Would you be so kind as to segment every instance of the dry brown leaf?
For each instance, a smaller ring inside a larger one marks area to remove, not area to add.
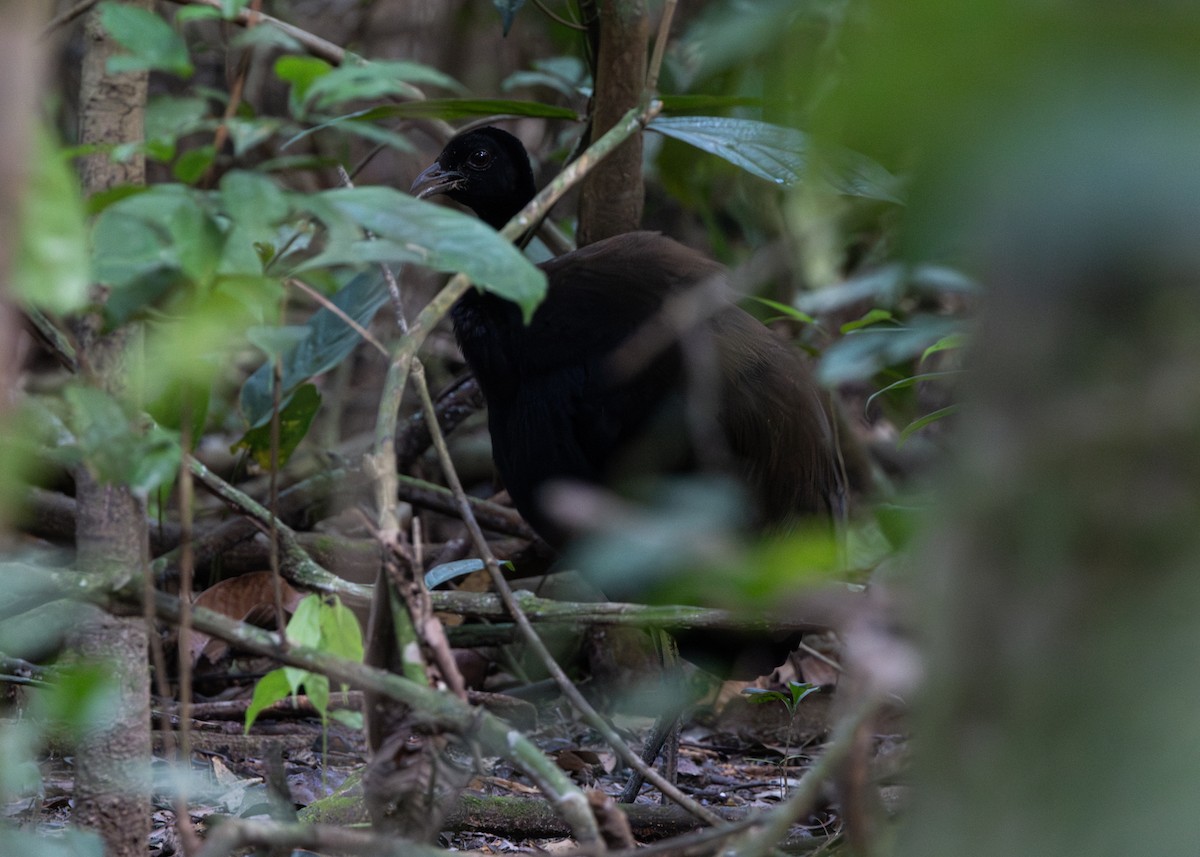
[[[239,621],[262,625],[272,621],[274,616],[274,585],[272,571],[256,571],[221,581],[198,595],[193,602],[195,606],[205,608]],[[188,652],[194,666],[203,654],[210,662],[217,663],[228,651],[228,644],[201,632],[193,631]],[[305,595],[281,580],[284,613],[291,615]]]

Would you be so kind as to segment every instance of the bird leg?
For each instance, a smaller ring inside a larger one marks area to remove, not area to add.
[[[655,635],[659,643],[659,651],[663,669],[667,678],[664,683],[669,692],[667,705],[657,718],[643,745],[642,759],[647,766],[653,766],[665,746],[663,775],[671,784],[676,782],[680,731],[683,716],[692,703],[692,693],[688,691],[688,683],[682,680],[678,650],[674,640],[664,632],[659,632]],[[618,803],[633,803],[640,792],[645,778],[635,769],[618,798]]]

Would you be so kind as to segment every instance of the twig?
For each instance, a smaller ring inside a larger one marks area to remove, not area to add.
[[[834,611],[852,609],[848,604],[829,608],[827,595],[814,594],[812,614],[802,617],[803,602],[789,601],[788,618],[749,619],[744,612],[680,605],[647,605],[613,602],[570,602],[541,598],[528,591],[518,591],[512,595],[522,612],[536,621],[592,625],[674,629],[711,629],[751,631],[824,632],[835,624]],[[507,619],[505,604],[493,593],[431,592],[436,611],[492,620]],[[863,597],[847,594],[848,599]]]
[[[215,155],[221,153],[229,137],[229,122],[236,117],[243,100],[244,90],[255,48],[252,44],[244,50],[239,58],[237,68],[233,78],[229,96],[223,112],[221,122],[217,125],[213,135],[212,149]],[[259,23],[262,4],[261,0],[252,0],[247,12],[252,13],[247,17],[246,29],[251,29]],[[210,187],[217,168],[217,160],[215,156],[209,165],[200,183],[201,187]]]
[[[273,521],[278,542],[283,549],[281,568],[288,580],[303,588],[322,593],[336,594],[349,604],[367,604],[371,596],[371,587],[345,581],[323,568],[309,557],[299,544],[294,531],[275,518],[270,511],[253,499],[227,483],[194,458],[186,456],[187,466],[196,479],[219,498],[244,514],[264,531],[270,531]]]
[[[665,0],[658,31],[648,71],[646,82],[646,90],[652,94],[657,91],[659,77],[675,9],[677,4],[677,0]]]
[[[335,65],[340,65],[346,60],[347,54],[343,48],[300,28],[265,13],[244,9],[229,20],[241,26],[246,27],[258,24],[267,24],[274,27],[286,35],[294,39],[312,55],[325,60]],[[170,0],[178,5],[195,5],[206,6],[224,11],[221,0]],[[423,96],[413,87],[414,91],[418,93],[414,98]]]
[[[191,648],[194,563],[192,548],[195,491],[192,473],[182,460],[179,469],[180,555],[180,577],[181,613],[178,631],[178,676],[180,720],[178,724],[179,744],[174,762],[183,767],[190,765],[192,744],[191,738],[192,672]],[[187,793],[188,783],[180,783],[174,798],[177,830],[185,857],[191,857],[198,852],[199,839],[188,811]],[[183,401],[180,445],[188,456],[192,453],[194,446],[191,427],[193,418],[192,397],[188,394]],[[148,586],[154,586],[153,578],[147,573]]]
[[[386,357],[389,353],[386,347],[364,327],[328,298],[315,290],[299,279],[289,277],[288,284],[293,287],[303,292],[350,327],[364,340]]]
[[[59,28],[83,16],[96,4],[99,0],[82,0],[79,3],[62,13],[56,16],[47,23],[41,32],[41,38],[45,39]]]

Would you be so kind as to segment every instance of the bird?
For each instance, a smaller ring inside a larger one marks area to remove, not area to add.
[[[806,517],[840,518],[845,498],[830,409],[803,358],[756,319],[719,294],[728,277],[720,264],[658,232],[635,231],[608,238],[540,263],[548,282],[547,294],[527,325],[515,303],[488,292],[470,290],[451,308],[451,319],[461,352],[484,394],[495,467],[517,510],[548,544],[560,549],[571,536],[544,502],[547,486],[562,481],[609,487],[648,473],[687,473],[711,467],[732,476],[749,495],[756,526],[776,531]],[[537,194],[529,156],[517,137],[489,125],[456,136],[414,181],[410,191],[421,199],[441,194],[469,208],[484,222],[499,230]],[[689,363],[689,340],[707,358]],[[701,317],[689,324],[678,319],[690,312]],[[695,420],[697,402],[711,406]],[[695,378],[706,368],[712,378]]]
[[[653,476],[712,470],[734,478],[749,499],[753,522],[760,531],[781,531],[805,519],[839,520],[845,511],[845,492],[831,410],[803,358],[756,319],[727,299],[723,266],[657,231],[635,231],[607,238],[540,263],[548,283],[546,294],[527,324],[516,304],[486,291],[469,290],[452,306],[451,317],[459,347],[484,396],[495,467],[517,510],[549,545],[561,549],[573,536],[546,502],[550,487],[565,481],[603,488],[629,487]],[[471,210],[484,222],[499,230],[537,194],[530,160],[522,142],[507,132],[489,125],[459,134],[413,182],[410,193],[423,199],[442,194]],[[718,640],[708,631],[678,635],[681,654],[711,672],[752,678],[773,669],[799,642],[799,635],[727,634]],[[659,724],[645,758],[652,763],[668,724],[680,715],[685,703],[678,698]],[[641,783],[635,777],[622,797],[631,802]]]

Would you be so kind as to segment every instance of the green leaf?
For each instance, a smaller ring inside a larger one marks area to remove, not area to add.
[[[966,334],[960,332],[951,334],[940,339],[936,342],[928,347],[922,354],[920,358],[922,362],[932,355],[941,351],[958,349],[962,347],[967,343]]]
[[[818,379],[824,386],[833,387],[849,381],[867,379],[884,368],[917,358],[932,343],[957,330],[961,324],[958,320],[935,316],[916,316],[904,327],[876,326],[859,331],[836,342],[824,350],[818,368]]]
[[[127,213],[114,205],[105,211],[93,226],[92,237],[94,275],[99,282],[113,288],[104,309],[111,325],[120,324],[132,317],[137,311],[161,297],[182,279],[180,267],[175,249],[159,226]]]
[[[281,406],[285,407],[296,388],[309,379],[334,367],[351,352],[360,340],[359,333],[328,308],[322,308],[312,316],[304,327],[305,336],[277,350],[282,354]],[[330,302],[361,326],[366,327],[380,306],[387,300],[388,293],[382,276],[377,270],[355,276],[347,285],[331,298]],[[240,395],[240,407],[249,427],[254,428],[269,420],[273,406],[273,365],[268,361],[247,378]]]
[[[865,411],[876,398],[882,395],[912,386],[923,381],[933,380],[941,378],[950,377],[961,374],[961,370],[922,373],[903,378],[888,385],[874,392],[866,401],[863,406]]]
[[[337,709],[329,713],[331,719],[354,731],[362,731],[364,727],[364,720],[362,712],[343,709]]]
[[[102,482],[128,486],[136,496],[145,498],[158,487],[172,480],[179,467],[181,451],[175,434],[159,426],[152,426],[143,433],[136,432],[134,423],[117,400],[101,390],[77,385],[66,388],[64,395],[70,410],[68,421],[76,440],[73,447],[61,448],[55,452],[67,460],[78,456]]]
[[[357,618],[353,612],[341,602],[338,597],[334,596],[331,603],[322,605],[320,617],[322,650],[339,657],[358,662],[362,661],[364,652],[362,631]]]
[[[275,235],[274,226],[287,218],[290,206],[286,196],[271,179],[256,172],[233,170],[223,176],[219,184],[222,209],[232,220],[254,233],[256,240],[267,240]]]
[[[706,116],[690,117],[657,118],[649,124],[648,129],[682,141],[722,158],[756,176],[781,185],[795,184],[801,180],[807,165],[808,137],[800,131],[753,120]]]
[[[119,324],[164,298],[174,288],[186,285],[211,287],[222,258],[226,237],[212,212],[210,196],[179,185],[156,185],[144,192],[124,198],[107,207],[94,223],[92,238],[94,272],[97,279],[112,289],[104,310],[111,324]]]
[[[513,22],[517,13],[524,4],[525,0],[492,0],[494,7],[499,11],[502,21],[502,35],[507,36]]]
[[[285,126],[282,120],[272,117],[260,117],[251,119],[239,117],[234,117],[226,120],[225,124],[236,156],[241,157],[252,149],[269,140]]]
[[[39,128],[31,157],[29,181],[21,200],[20,237],[12,276],[13,292],[21,301],[52,313],[67,314],[82,307],[88,300],[90,273],[84,205],[75,174],[61,158],[54,142],[44,129]]]
[[[181,77],[190,77],[193,69],[186,45],[177,32],[160,16],[147,10],[127,4],[105,2],[100,6],[100,18],[102,25],[122,47],[128,50],[128,54],[111,57],[108,62],[109,73],[115,73],[154,70],[168,72]]]
[[[748,702],[752,704],[762,704],[770,702],[774,702],[787,703],[788,697],[780,691],[761,688],[749,687],[742,689],[741,693],[746,697]]]
[[[898,445],[905,443],[915,432],[924,427],[958,412],[959,405],[949,405],[917,419],[912,422],[902,430],[898,438]]]
[[[306,107],[322,110],[350,100],[375,101],[391,96],[399,96],[410,98],[424,96],[413,84],[428,84],[464,93],[465,88],[450,76],[423,64],[405,61],[376,61],[368,63],[343,65],[315,79],[305,91],[303,100]]]
[[[304,55],[305,48],[295,37],[273,26],[256,26],[241,29],[230,39],[229,47],[232,52],[251,48],[264,49],[263,53],[297,55]]]
[[[330,694],[329,679],[321,674],[306,672],[302,681],[306,696],[318,712],[322,721],[326,721]]]
[[[574,56],[559,56],[533,61],[534,71],[523,70],[514,72],[501,83],[501,92],[510,92],[515,89],[525,87],[545,86],[569,98],[579,96],[581,87],[585,86],[589,78],[586,68],[581,60]]]
[[[818,316],[841,311],[866,303],[878,306],[895,306],[905,293],[906,269],[900,265],[892,263],[841,283],[835,288],[824,288],[800,296],[796,303],[802,311]]]
[[[793,708],[810,695],[820,691],[820,686],[812,684],[794,681],[788,681],[788,689],[791,695],[791,700]]]
[[[69,662],[55,668],[54,679],[47,688],[38,691],[34,715],[38,720],[52,721],[71,735],[83,735],[97,723],[106,720],[119,703],[119,689],[109,663],[94,660]]]
[[[271,671],[261,677],[255,686],[251,702],[248,707],[245,715],[244,734],[248,734],[252,725],[261,711],[269,706],[286,698],[291,694],[291,688],[284,670],[280,668]]]
[[[482,570],[486,567],[482,560],[476,559],[466,559],[440,564],[430,569],[425,575],[425,584],[427,588],[432,589],[448,581]]]
[[[900,551],[906,549],[920,531],[920,527],[928,510],[891,503],[880,503],[874,507],[873,512],[881,532],[893,551]]]
[[[705,116],[660,117],[648,124],[648,129],[682,141],[715,155],[757,176],[782,186],[798,184],[805,176],[808,168],[810,143],[807,135],[795,129],[747,119]],[[824,155],[819,176],[839,193],[896,203],[900,201],[894,194],[895,179],[882,167],[862,155],[844,150]]]
[[[354,114],[317,125],[293,136],[284,142],[281,148],[285,149],[309,136],[328,129],[336,129],[341,132],[358,136],[375,143],[388,146],[402,152],[416,153],[415,147],[403,136],[371,123],[358,121]]]
[[[283,467],[305,436],[320,406],[321,396],[313,384],[304,384],[297,389],[280,413],[277,455],[277,467]],[[271,423],[269,419],[264,424],[246,432],[234,446],[232,450],[245,449],[264,470],[271,467]]]
[[[173,143],[181,137],[192,133],[205,127],[210,120],[208,101],[202,97],[192,96],[169,95],[152,97],[147,103],[145,122],[145,135],[148,141],[159,140]]]
[[[211,7],[203,6],[186,6],[179,9],[175,14],[175,20],[178,25],[182,25],[193,21],[218,19],[222,18],[220,10]]]
[[[212,165],[216,156],[215,148],[211,145],[204,145],[184,152],[176,161],[172,169],[173,177],[184,184],[192,185],[200,181]]]
[[[545,275],[494,230],[474,217],[419,200],[390,188],[364,187],[326,191],[320,195],[321,201],[360,227],[369,230],[385,242],[373,248],[368,241],[355,242],[348,246],[334,246],[304,266],[300,270],[336,264],[351,264],[362,259],[365,252],[372,252],[372,258],[380,261],[413,262],[444,272],[463,272],[478,285],[519,305],[527,320],[543,297],[546,286]]]
[[[287,625],[286,636],[289,642],[295,645],[316,648],[320,648],[321,636],[321,625],[320,616],[322,605],[322,600],[320,596],[315,594],[310,594],[301,600]]]
[[[281,56],[275,63],[274,70],[277,77],[292,86],[289,100],[293,114],[299,115],[310,87],[321,77],[331,72],[333,67],[327,62],[311,56]]]
[[[96,450],[115,449],[129,434],[130,418],[117,400],[102,390],[77,384],[66,387],[64,396],[70,408],[68,423],[80,448],[89,453]]]
[[[137,441],[126,483],[135,496],[145,498],[159,487],[170,483],[178,472],[183,457],[176,433],[159,426],[154,426],[143,436],[135,436]]]
[[[769,299],[758,297],[752,297],[751,299],[758,303],[775,310],[787,318],[807,324],[817,324],[816,318],[790,305]]]
[[[891,321],[894,317],[890,311],[880,308],[873,308],[858,319],[843,324],[840,328],[840,332],[844,334],[850,333],[865,328],[883,321]]]

